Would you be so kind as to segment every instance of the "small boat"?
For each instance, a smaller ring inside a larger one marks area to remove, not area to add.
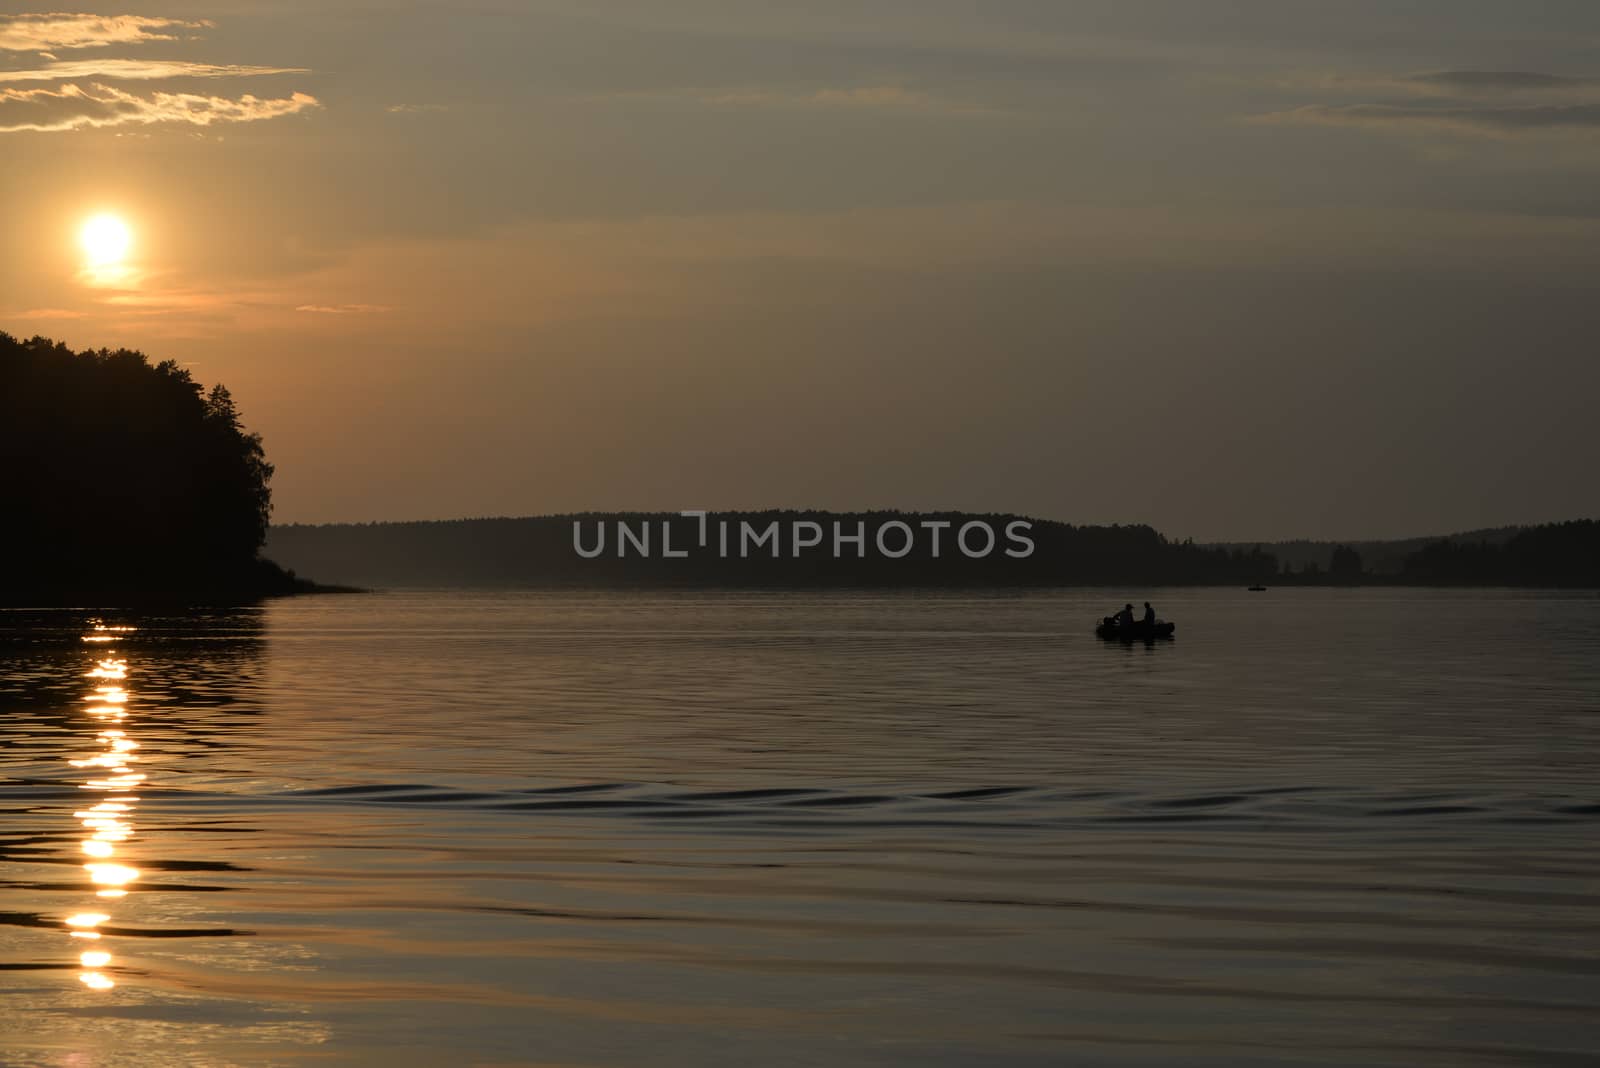
[[[1250,592],[1264,592],[1267,588],[1266,586],[1257,584],[1258,585],[1252,585],[1246,588]]]
[[[1151,641],[1159,639],[1172,639],[1175,634],[1175,623],[1157,620],[1153,625],[1137,620],[1126,626],[1119,625],[1115,617],[1106,617],[1096,628],[1096,636],[1106,640],[1135,641]]]

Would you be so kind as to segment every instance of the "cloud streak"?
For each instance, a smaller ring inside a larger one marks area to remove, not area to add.
[[[238,99],[189,93],[155,92],[141,95],[101,84],[69,84],[56,88],[26,89],[0,89],[0,134],[25,131],[58,132],[89,128],[176,123],[204,126],[264,120],[292,114],[321,106],[313,96],[297,92],[286,98],[264,99],[247,94]]]
[[[351,303],[347,304],[301,304],[294,309],[298,312],[337,315],[385,312],[391,310],[389,306],[374,304]]]
[[[21,320],[76,320],[89,317],[87,312],[76,310],[44,307],[46,308],[35,308],[13,313],[12,317]]]
[[[1286,78],[1269,79],[1266,84],[1276,89],[1339,93],[1370,93],[1393,97],[1444,99],[1568,100],[1600,97],[1600,79],[1516,70],[1451,69],[1403,74],[1350,74],[1305,72]]]
[[[1247,122],[1270,125],[1351,127],[1379,130],[1504,138],[1541,134],[1588,136],[1600,128],[1600,79],[1520,70],[1444,70],[1396,76],[1336,76],[1298,81],[1298,88],[1340,92],[1355,90],[1382,94],[1387,98],[1359,104],[1314,104],[1248,117]]]
[[[89,14],[52,13],[34,13],[0,16],[0,51],[45,51],[103,47],[114,45],[176,40],[181,35],[172,31],[203,29],[214,25],[209,20],[189,20],[128,15],[104,16]]]
[[[1364,104],[1345,106],[1314,105],[1254,117],[1251,121],[1264,124],[1356,127],[1373,129],[1410,130],[1502,137],[1539,133],[1591,134],[1600,130],[1600,104],[1544,105],[1501,107],[1427,107],[1381,104]]]
[[[1600,89],[1600,80],[1522,71],[1449,70],[1417,74],[1398,80],[1397,84],[1420,92],[1453,95],[1551,94],[1556,95],[1584,94],[1591,95]]]
[[[114,59],[104,58],[54,62],[40,68],[7,71],[0,69],[0,83],[46,82],[86,79],[135,80],[155,80],[173,78],[216,78],[308,73],[304,68],[286,68],[228,64],[222,65],[182,61]]]
[[[945,99],[923,91],[894,85],[878,85],[795,90],[757,88],[708,90],[698,89],[613,93],[607,99],[636,99],[675,100],[720,107],[805,109],[929,115],[980,115],[995,114],[991,109]]]

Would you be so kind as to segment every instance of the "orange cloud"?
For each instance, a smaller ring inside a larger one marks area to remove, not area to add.
[[[223,65],[178,61],[98,58],[94,59],[53,62],[41,68],[8,71],[0,70],[0,82],[33,82],[99,78],[123,80],[148,80],[181,77],[215,78],[300,73],[308,73],[304,68],[284,68],[242,65]]]
[[[14,313],[14,318],[24,320],[72,320],[86,318],[88,313],[75,310],[55,308],[36,308]]]
[[[178,35],[163,31],[207,28],[214,24],[207,20],[188,20],[130,15],[104,16],[89,14],[52,13],[35,13],[0,16],[0,51],[38,51],[100,47],[112,45],[176,40]]]
[[[351,303],[349,304],[306,304],[297,306],[295,310],[299,312],[326,314],[354,314],[390,311],[389,306],[372,304]]]
[[[315,97],[297,92],[286,98],[262,99],[248,94],[237,99],[188,93],[155,92],[145,96],[96,83],[85,87],[70,83],[57,89],[0,89],[0,133],[24,131],[54,132],[135,124],[142,125],[173,122],[204,126],[220,123],[257,121],[292,114],[320,106]]]

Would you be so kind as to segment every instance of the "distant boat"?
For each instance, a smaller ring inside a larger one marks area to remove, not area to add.
[[[1115,617],[1105,617],[1096,628],[1096,635],[1104,640],[1137,641],[1151,641],[1159,639],[1172,639],[1175,634],[1175,623],[1159,620],[1151,625],[1137,620],[1126,626],[1119,625]]]
[[[1258,585],[1252,585],[1246,588],[1250,592],[1264,592],[1267,588],[1266,586],[1257,584]]]

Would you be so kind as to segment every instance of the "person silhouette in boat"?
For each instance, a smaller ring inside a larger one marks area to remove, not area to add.
[[[1144,609],[1143,624],[1148,627],[1153,626],[1157,621],[1156,613],[1149,602],[1144,602]]]
[[[1133,606],[1129,603],[1114,617],[1118,627],[1131,627],[1134,623]]]

